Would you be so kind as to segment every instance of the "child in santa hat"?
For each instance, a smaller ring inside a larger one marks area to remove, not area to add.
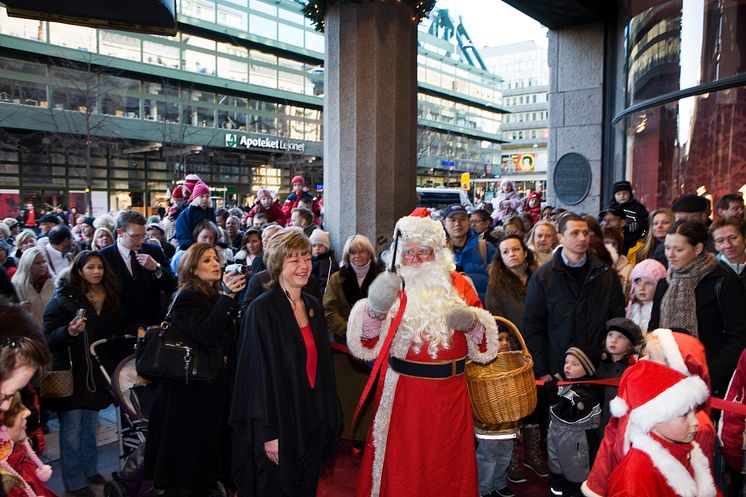
[[[320,215],[320,207],[317,201],[314,200],[313,196],[306,186],[305,179],[301,176],[296,176],[291,179],[292,190],[286,199],[282,207],[282,211],[288,225],[289,225],[292,212],[298,205],[301,200],[304,200],[310,202],[312,211],[315,217]]]
[[[674,369],[687,376],[698,375],[709,387],[709,373],[703,344],[697,339],[687,334],[665,329],[658,329],[645,335],[641,357],[647,361],[653,361]],[[581,488],[584,495],[588,497],[598,497],[607,495],[609,476],[619,464],[630,449],[630,441],[627,432],[628,416],[624,415],[620,417],[613,416],[606,426],[603,438],[590,473]],[[699,424],[696,430],[695,440],[709,459],[713,456],[715,444],[715,430],[706,404],[697,409]]]
[[[211,204],[211,192],[209,186],[202,181],[198,181],[194,186],[190,198],[190,205],[177,218],[174,237],[179,243],[179,248],[184,252],[194,242],[193,235],[193,231],[200,222],[207,220],[217,224],[215,211]]]
[[[708,458],[694,439],[698,423],[695,409],[709,398],[709,388],[701,378],[695,375],[687,376],[675,370],[652,361],[641,361],[626,372],[620,385],[620,395],[612,403],[612,410],[616,416],[628,415],[627,435],[631,444],[631,449],[609,478],[608,495],[616,497],[631,496],[637,497],[644,496],[714,497],[721,495],[714,483],[711,467]]]
[[[553,495],[579,495],[581,483],[587,478],[598,447],[599,436],[595,433],[601,422],[601,396],[597,387],[587,384],[572,384],[560,386],[557,392],[556,400],[550,405],[550,423],[547,438],[547,446],[550,490]],[[582,381],[592,379],[595,375],[598,356],[591,348],[575,346],[569,348],[565,355],[564,375],[559,379],[570,381]]]

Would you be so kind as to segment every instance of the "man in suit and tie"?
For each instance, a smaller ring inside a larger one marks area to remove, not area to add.
[[[138,326],[147,326],[160,323],[164,317],[164,310],[161,304],[163,294],[171,294],[176,288],[177,279],[171,271],[162,249],[154,245],[145,243],[146,229],[146,218],[136,211],[123,211],[117,221],[117,242],[101,250],[102,255],[110,265],[119,285],[125,323],[125,331],[134,332]]]

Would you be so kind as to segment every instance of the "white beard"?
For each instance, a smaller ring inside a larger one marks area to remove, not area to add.
[[[463,301],[454,289],[449,269],[437,261],[422,263],[419,267],[399,266],[400,275],[404,278],[407,297],[407,304],[394,345],[398,352],[406,355],[406,349],[411,348],[416,353],[420,353],[422,346],[427,343],[428,353],[433,359],[437,358],[439,349],[450,349],[453,331],[446,325],[446,315],[448,310],[455,305],[465,305]]]

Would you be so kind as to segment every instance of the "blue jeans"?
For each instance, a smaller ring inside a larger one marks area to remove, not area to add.
[[[506,472],[511,460],[513,445],[516,439],[486,439],[478,438],[478,444],[476,452],[479,486],[479,491],[480,495],[486,495],[493,491],[500,490],[507,487],[507,483]]]
[[[97,463],[97,445],[98,411],[86,410],[72,410],[59,412],[60,430],[60,459],[64,486],[66,491],[76,490],[88,486],[87,478],[98,474]]]

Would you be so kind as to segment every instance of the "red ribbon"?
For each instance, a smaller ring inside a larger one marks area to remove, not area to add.
[[[400,323],[406,306],[407,301],[406,292],[401,289],[398,293],[400,301],[399,309],[390,324],[385,340],[375,361],[371,372],[362,394],[358,402],[352,421],[352,427],[356,425],[358,417],[363,405],[377,378],[384,372],[387,365],[390,347]]]

